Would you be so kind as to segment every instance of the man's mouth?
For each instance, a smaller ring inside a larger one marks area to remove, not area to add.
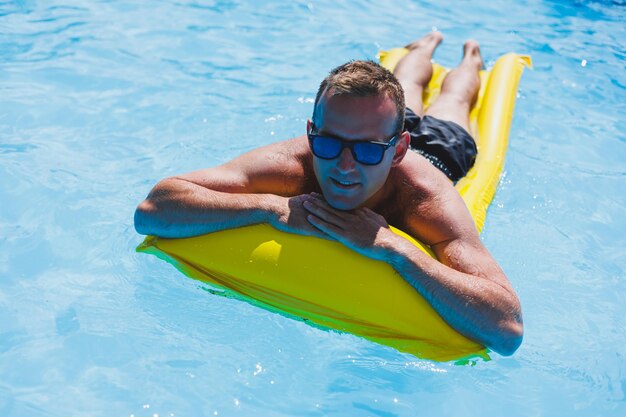
[[[352,189],[358,186],[360,184],[357,182],[343,180],[339,180],[332,178],[331,179],[333,184],[339,188],[349,190],[347,189]]]

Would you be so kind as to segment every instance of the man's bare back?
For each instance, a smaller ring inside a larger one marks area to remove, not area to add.
[[[338,241],[365,256],[387,262],[433,306],[446,321],[460,332],[502,354],[512,354],[522,341],[522,325],[519,301],[505,275],[480,241],[471,216],[451,181],[425,157],[409,149],[413,140],[408,132],[401,129],[404,116],[404,94],[418,117],[422,115],[421,92],[429,78],[430,59],[442,36],[434,33],[410,45],[411,51],[395,70],[400,82],[369,63],[346,64],[318,93],[313,117],[307,123],[307,135],[254,150],[220,166],[166,179],[157,184],[136,211],[135,224],[139,233],[179,238],[257,223],[268,223],[280,230]],[[477,43],[467,42],[463,62],[444,83],[440,98],[430,109],[437,117],[467,129],[468,114],[479,86],[477,73],[482,64]],[[430,258],[405,239],[390,231],[388,224],[398,227],[431,247],[438,260]],[[383,92],[371,93],[367,78],[364,82],[359,71],[378,80]],[[352,84],[358,93],[351,92]],[[418,106],[415,93],[420,97]]]

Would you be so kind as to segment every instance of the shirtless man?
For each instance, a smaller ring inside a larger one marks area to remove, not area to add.
[[[388,263],[459,332],[503,355],[511,355],[522,342],[523,328],[519,300],[504,273],[481,242],[471,217],[452,181],[462,177],[471,166],[477,149],[470,135],[468,115],[480,86],[478,72],[483,64],[476,41],[465,42],[462,63],[447,75],[438,98],[422,117],[422,93],[432,75],[431,58],[443,35],[434,32],[407,46],[410,51],[398,64],[393,75],[373,62],[355,61],[336,68],[322,83],[316,98],[312,119],[308,120],[306,135],[253,150],[223,165],[165,179],[159,182],[135,211],[135,227],[139,233],[171,238],[181,238],[259,223],[269,223],[278,230],[336,240],[365,256]],[[389,222],[431,247],[438,259],[433,259],[387,227]]]

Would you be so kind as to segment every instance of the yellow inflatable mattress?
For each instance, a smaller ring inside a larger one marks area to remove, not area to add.
[[[449,326],[422,297],[387,264],[366,258],[335,242],[279,232],[268,225],[262,224],[183,239],[167,239],[148,236],[136,250],[156,255],[169,262],[186,275],[217,287],[230,297],[236,297],[269,310],[300,319],[320,327],[349,333],[428,359],[443,361],[488,355],[485,348],[461,335]],[[514,54],[508,54],[499,58],[492,70],[481,72],[481,88],[477,102],[470,116],[473,136],[477,139],[478,153],[474,167],[456,185],[474,219],[478,230],[482,228],[487,208],[493,197],[503,166],[518,84],[525,65],[531,66],[530,57]],[[434,63],[434,73],[424,97],[425,108],[436,98],[447,70]],[[380,53],[381,63],[391,70],[407,51],[402,48]],[[396,233],[402,234],[432,256],[428,248],[395,228]]]

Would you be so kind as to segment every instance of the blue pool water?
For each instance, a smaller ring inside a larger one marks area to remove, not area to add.
[[[342,1],[165,0],[146,2],[0,0],[0,416],[361,416],[626,416],[626,44],[626,7],[623,1],[542,1],[538,0],[465,2],[348,0]],[[522,77],[504,176],[487,218],[483,239],[507,274],[522,300],[526,335],[517,354],[467,366],[430,362],[345,334],[322,331],[238,301],[211,295],[203,284],[184,277],[170,265],[134,251],[141,238],[133,231],[133,209],[159,178],[221,163],[249,149],[302,133],[318,83],[330,68],[352,58],[373,58],[378,50],[404,44],[436,27],[447,37],[434,58],[448,67],[458,62],[464,38],[479,39],[488,66],[502,53],[513,51],[532,55],[536,67]]]

